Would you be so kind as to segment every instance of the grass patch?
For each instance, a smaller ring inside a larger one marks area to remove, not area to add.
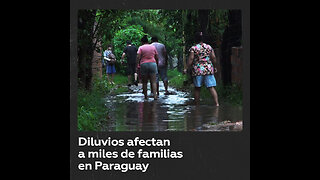
[[[95,91],[87,92],[86,90],[80,89],[78,91],[78,130],[81,131],[93,131],[97,130],[97,125],[100,120],[106,117],[107,113],[105,110],[104,105],[102,101],[103,96]]]
[[[215,88],[217,92],[219,100],[219,102],[227,102],[234,105],[242,105],[242,93],[241,89],[238,85],[234,84],[226,86],[225,86],[221,84],[217,84],[217,85]],[[208,89],[204,87],[201,88],[200,97],[203,99],[212,98],[212,97]]]
[[[116,85],[124,85],[128,84],[128,77],[120,74],[118,74],[114,76],[114,81]]]
[[[116,85],[125,85],[127,82],[127,77],[119,74],[120,75],[115,75],[114,79],[115,85],[111,85],[107,80],[106,74],[102,78],[94,77],[91,92],[84,89],[78,89],[78,131],[98,131],[98,125],[100,121],[106,119],[108,112],[105,107],[103,99],[106,95],[110,93],[112,89],[114,89]],[[113,92],[124,92],[128,88],[118,88]]]
[[[188,78],[187,75],[184,74],[180,72],[176,69],[172,69],[174,70],[168,70],[167,74],[169,81],[169,85],[174,87],[178,89],[184,89],[185,87],[185,86],[184,82],[187,81]]]
[[[242,102],[243,94],[240,86],[236,84],[229,85],[225,86],[217,84],[219,85],[216,88],[218,94],[221,100],[224,101],[228,102],[232,104],[238,105],[242,105]]]
[[[226,86],[223,85],[218,83],[216,87],[215,88],[218,94],[220,103],[222,101],[230,103],[236,105],[242,105],[242,91],[240,87],[236,84],[234,84]],[[193,88],[189,87],[192,82],[191,77],[189,77],[180,72],[176,69],[172,69],[174,70],[168,70],[169,85],[181,90],[181,89],[189,91],[193,93]],[[209,91],[204,87],[201,88],[200,97],[203,99],[212,98],[212,97]]]

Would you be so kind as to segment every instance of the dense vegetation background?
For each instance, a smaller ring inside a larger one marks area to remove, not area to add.
[[[88,10],[78,10],[78,88],[78,118],[80,130],[95,130],[95,121],[106,116],[101,98],[111,92],[112,86],[107,84],[105,75],[100,79],[95,79],[92,73],[92,62],[94,51],[101,52],[105,50],[108,44],[112,44],[116,58],[120,59],[127,40],[131,40],[134,45],[139,47],[141,38],[146,34],[151,39],[152,36],[157,36],[160,42],[166,46],[169,57],[169,69],[170,83],[178,88],[182,88],[187,77],[180,73],[184,67],[188,54],[188,50],[194,43],[194,33],[201,30],[205,36],[205,42],[209,44],[215,49],[219,48],[221,53],[221,83],[224,84],[216,88],[220,97],[230,100],[240,105],[242,101],[242,93],[240,89],[231,83],[231,48],[235,46],[241,46],[242,24],[241,10],[217,10],[213,9],[197,10],[173,10],[153,9],[131,10],[124,10],[88,9]],[[117,74],[124,75],[116,77],[115,81],[119,83],[126,84],[124,65],[119,62],[116,63]],[[173,67],[173,58],[177,62],[177,66]],[[210,95],[206,92],[202,92],[202,96]]]
[[[230,83],[229,70],[230,63],[228,59],[230,55],[232,46],[241,46],[241,10],[153,10],[149,9],[147,10],[79,10],[78,19],[78,69],[79,85],[89,90],[92,84],[92,79],[91,64],[94,50],[100,51],[105,50],[108,44],[112,44],[117,59],[120,59],[123,50],[126,44],[126,40],[130,39],[135,46],[140,46],[140,40],[143,35],[147,35],[150,37],[156,35],[159,39],[159,41],[165,44],[171,58],[176,57],[178,60],[178,69],[180,72],[184,65],[184,61],[188,53],[188,49],[192,46],[194,42],[193,38],[196,31],[202,31],[206,36],[205,41],[215,48],[221,48],[222,58],[225,58],[222,71],[223,71],[222,81],[227,84]],[[119,62],[116,67],[118,71],[124,73],[123,68]]]

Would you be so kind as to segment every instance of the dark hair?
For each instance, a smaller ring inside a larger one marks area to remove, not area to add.
[[[111,47],[112,49],[112,45],[110,43],[109,45],[108,43],[107,48]]]
[[[146,34],[145,37],[144,35],[142,39],[141,37],[141,41],[143,44],[148,43],[148,39]]]
[[[151,39],[152,42],[158,42],[158,38],[155,36],[154,35]]]
[[[195,43],[198,43],[203,41],[203,33],[201,32],[196,32],[195,35],[194,40],[195,38]]]
[[[130,45],[132,43],[130,42],[132,41],[128,40],[126,41],[127,45]]]

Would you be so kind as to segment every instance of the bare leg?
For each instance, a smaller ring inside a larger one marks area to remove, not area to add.
[[[195,102],[198,103],[200,99],[200,95],[201,87],[195,87],[194,90]]]
[[[107,74],[107,79],[109,83],[111,83],[110,80],[110,74]]]
[[[111,80],[112,84],[114,84],[114,80],[113,82],[114,77],[114,73],[112,74],[111,75]]]
[[[163,81],[165,89],[165,92],[168,93],[169,93],[168,90],[168,81]]]
[[[216,104],[216,106],[219,106],[218,97],[218,95],[214,87],[210,87],[208,88],[210,92],[210,93],[212,96]]]
[[[142,76],[142,81],[143,87],[142,85],[143,89],[143,93],[145,97],[145,99],[148,99],[147,93],[147,89],[148,77],[149,76],[146,75]]]
[[[128,84],[133,84],[131,82],[132,76],[130,75],[128,75]]]
[[[138,75],[136,72],[134,75],[134,80],[137,81]]]
[[[138,86],[137,75],[137,73],[134,73],[134,80],[133,84],[137,86]]]
[[[157,75],[154,74],[150,75],[150,83],[152,87],[152,89],[153,95],[155,100],[158,99],[157,94],[157,87],[156,76]]]
[[[157,94],[159,97],[159,82],[156,83],[157,90]]]

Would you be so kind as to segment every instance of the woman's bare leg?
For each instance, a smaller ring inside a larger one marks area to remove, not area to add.
[[[111,83],[110,80],[110,74],[107,74],[107,79],[109,83]]]
[[[214,87],[210,87],[208,88],[216,104],[216,106],[219,106],[218,97],[218,95]]]
[[[113,85],[114,83],[114,72],[111,76],[111,81]]]
[[[194,91],[195,102],[198,103],[200,99],[200,95],[201,87],[196,87],[195,86]]]
[[[142,77],[142,81],[143,93],[145,97],[145,99],[148,99],[147,93],[147,89],[148,77],[147,75],[143,75]]]
[[[159,97],[159,82],[156,83],[157,90],[157,94]]]
[[[134,73],[134,81],[137,82],[138,82],[138,74],[136,73]]]
[[[150,83],[152,87],[152,90],[155,101],[157,98],[158,100],[157,89],[156,74],[152,74],[151,76],[150,74]]]

